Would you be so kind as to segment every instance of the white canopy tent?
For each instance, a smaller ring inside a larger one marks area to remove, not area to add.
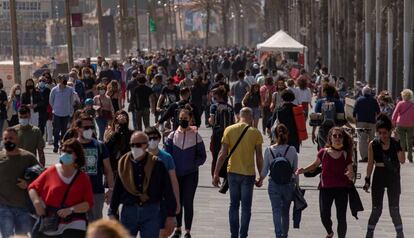
[[[304,55],[304,65],[306,69],[307,67],[307,47],[303,45],[294,39],[284,31],[280,30],[272,36],[265,41],[265,42],[257,44],[257,48],[259,52],[294,52],[303,53]]]

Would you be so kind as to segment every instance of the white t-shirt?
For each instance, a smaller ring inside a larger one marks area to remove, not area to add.
[[[308,88],[301,90],[303,89],[298,88],[297,93],[298,91],[298,98],[299,104],[303,104],[301,103],[306,102],[311,103],[312,98],[312,94],[310,89]]]

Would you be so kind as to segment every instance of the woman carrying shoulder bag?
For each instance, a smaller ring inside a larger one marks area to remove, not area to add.
[[[261,187],[262,182],[268,174],[270,175],[268,188],[268,192],[272,207],[274,227],[275,229],[275,234],[277,238],[281,238],[288,237],[289,223],[289,214],[290,206],[294,196],[295,187],[298,183],[298,177],[293,173],[296,171],[298,162],[298,156],[295,147],[288,145],[288,137],[289,133],[287,127],[282,124],[278,124],[275,130],[276,144],[268,147],[265,151],[264,158],[264,164],[261,173],[259,183]]]
[[[368,149],[368,156],[367,175],[365,179],[365,183],[364,190],[368,192],[368,190],[371,184],[371,175],[375,164],[374,174],[372,180],[372,211],[368,223],[366,238],[373,238],[375,227],[378,222],[382,212],[385,188],[387,188],[387,194],[390,214],[397,234],[397,238],[404,238],[399,202],[400,202],[401,187],[400,164],[405,163],[405,155],[398,141],[391,137],[392,124],[389,118],[385,114],[381,114],[377,117],[376,130],[379,137],[370,142]]]
[[[343,128],[338,127],[334,127],[329,130],[326,147],[320,150],[315,161],[310,165],[305,168],[301,168],[296,171],[297,175],[313,171],[318,168],[321,163],[323,170],[322,168],[321,180],[319,185],[320,195],[319,193],[320,214],[323,224],[327,232],[326,238],[331,238],[335,235],[332,229],[331,210],[333,204],[335,201],[338,224],[337,230],[339,238],[346,238],[347,226],[346,216],[348,204],[348,192],[350,187],[352,187],[353,174],[352,161],[352,138],[345,132]]]
[[[67,140],[63,143],[61,156],[59,158],[60,163],[50,167],[37,178],[28,188],[30,197],[32,201],[39,219],[35,225],[32,237],[57,237],[62,238],[85,237],[87,222],[86,213],[93,205],[93,197],[92,186],[88,176],[79,169],[85,165],[85,158],[82,146],[75,138]]]

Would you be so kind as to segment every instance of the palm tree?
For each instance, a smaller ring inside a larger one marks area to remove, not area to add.
[[[215,13],[219,13],[219,3],[221,3],[217,0],[193,0],[191,9],[195,11],[197,11],[205,13],[206,18],[205,37],[205,48],[207,48],[209,44],[210,25],[211,21],[211,16],[213,12]]]

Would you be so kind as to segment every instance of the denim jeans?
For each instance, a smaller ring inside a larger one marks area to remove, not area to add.
[[[70,118],[69,116],[63,117],[53,115],[53,129],[54,143],[54,147],[55,149],[59,148],[59,142],[66,132],[68,127],[68,125]]]
[[[24,208],[20,208],[12,207],[5,205],[0,205],[0,231],[2,237],[9,237],[15,235],[13,234],[20,235],[27,235],[31,231],[32,227],[32,220],[29,214],[28,209]]]
[[[96,123],[98,127],[99,135],[98,139],[101,141],[103,141],[104,137],[104,135],[106,128],[108,124],[108,120],[107,119],[99,118],[100,117],[96,118]]]
[[[231,173],[228,174],[228,180],[230,193],[230,197],[229,220],[230,226],[231,238],[245,238],[248,236],[248,232],[251,215],[251,209],[252,203],[253,191],[255,180],[255,176],[248,176]],[[239,220],[239,215],[240,201],[242,207],[240,223]]]
[[[149,204],[144,206],[134,205],[124,205],[122,209],[120,221],[130,233],[131,236],[136,237],[139,231],[141,238],[158,238],[160,229],[159,224],[159,214],[160,208],[158,204]]]
[[[268,192],[272,207],[273,219],[276,237],[279,238],[283,238],[288,237],[289,225],[289,216],[290,206],[293,199],[294,187],[295,185],[292,183],[283,185],[277,184],[271,179],[269,180]]]

